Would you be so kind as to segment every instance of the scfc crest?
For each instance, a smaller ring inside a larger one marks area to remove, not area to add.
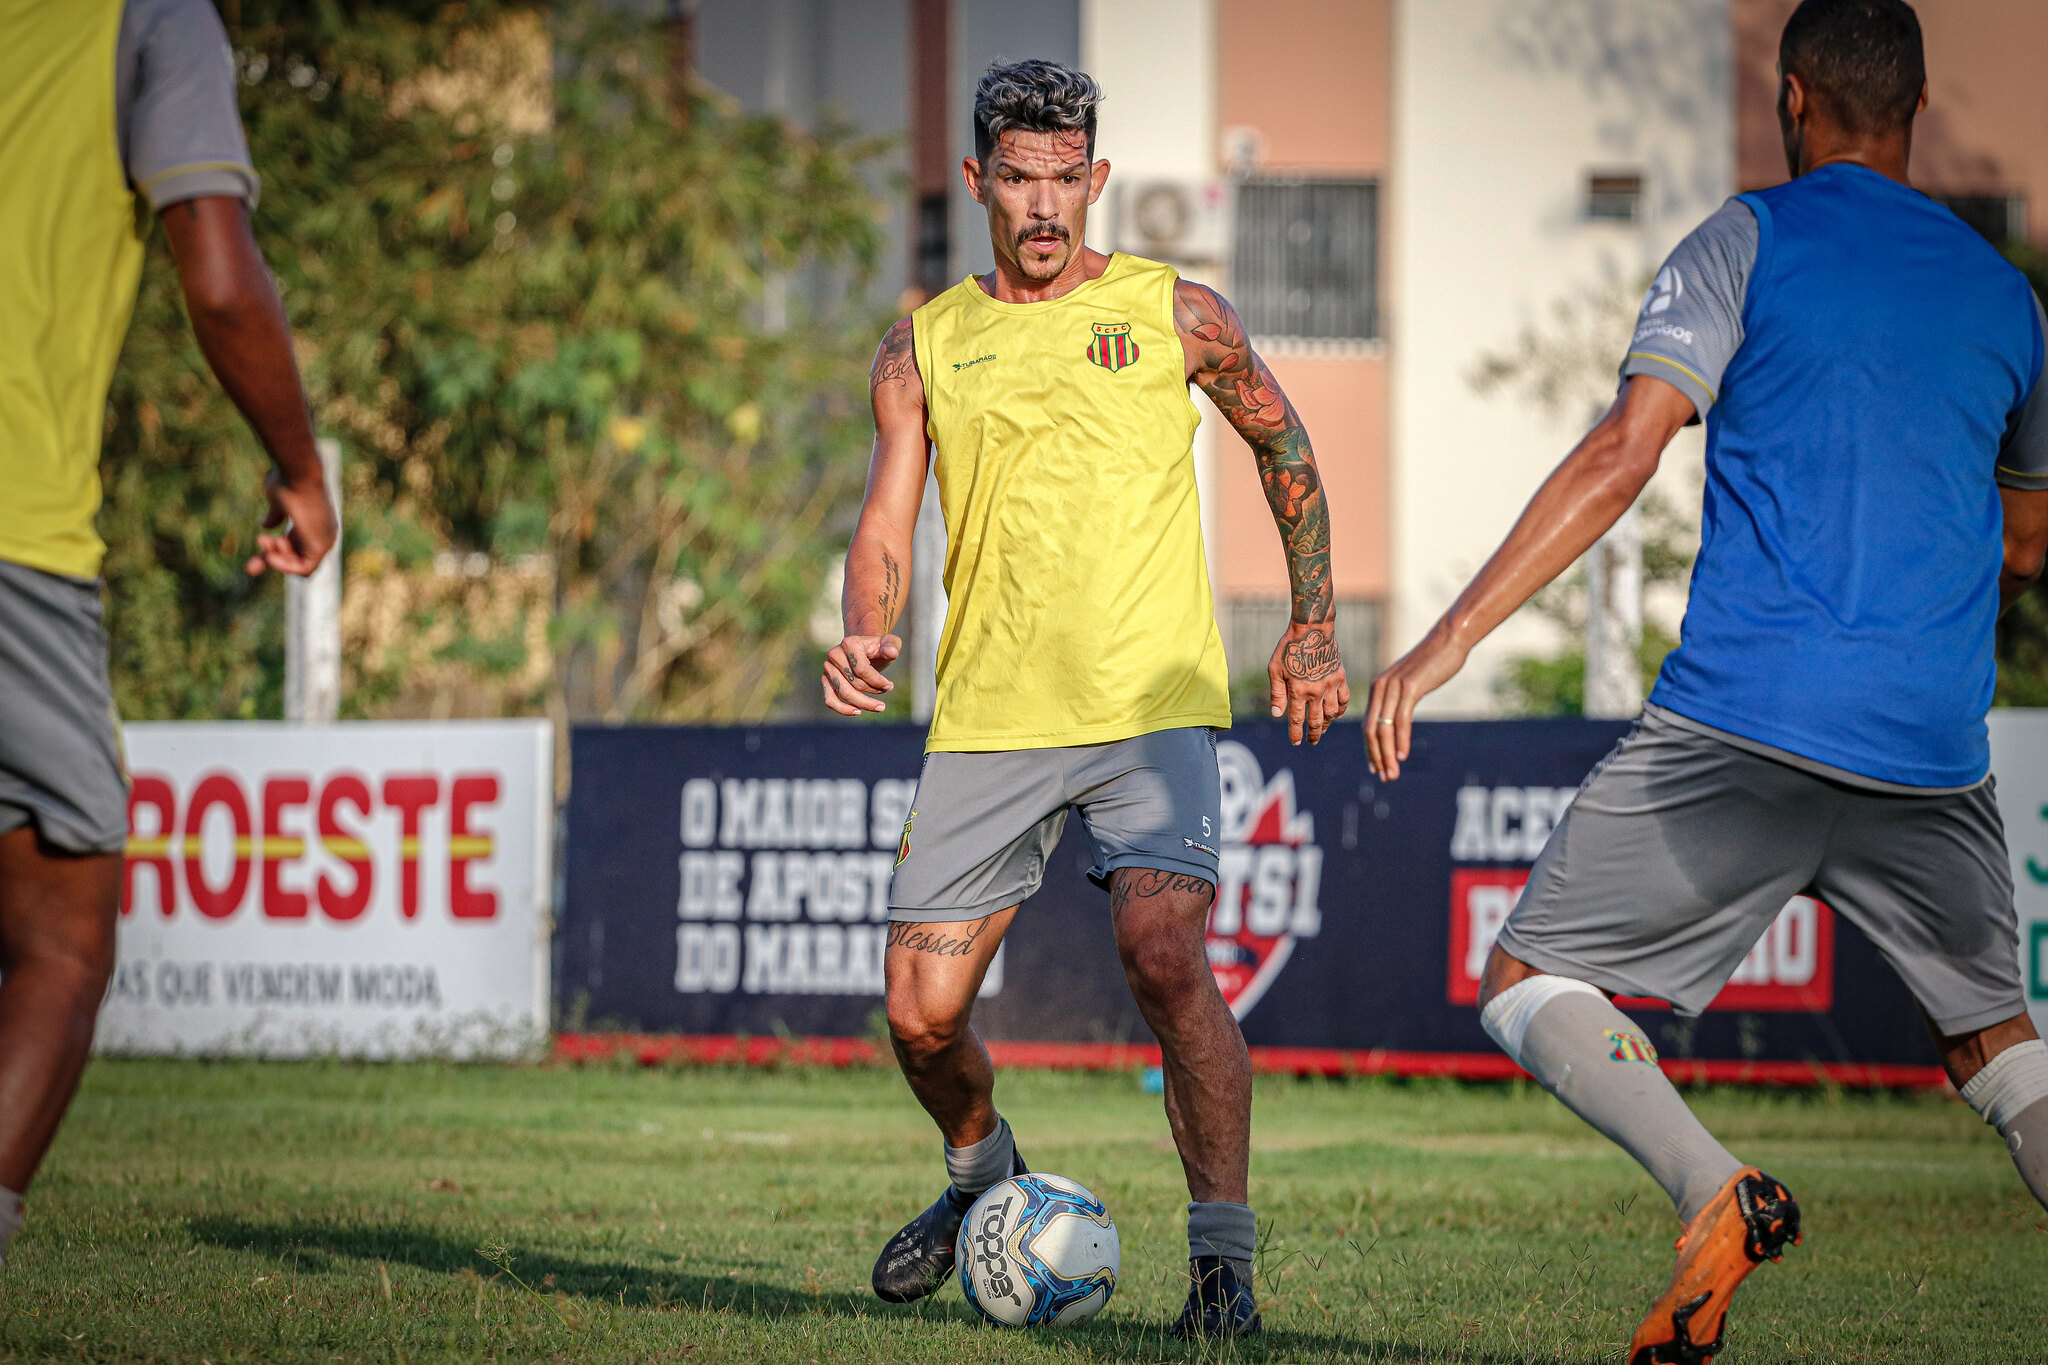
[[[1136,362],[1139,357],[1139,347],[1131,335],[1131,323],[1101,323],[1092,324],[1093,336],[1086,353],[1089,360],[1113,373]]]

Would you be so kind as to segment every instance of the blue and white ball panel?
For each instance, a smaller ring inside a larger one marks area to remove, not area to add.
[[[963,1221],[956,1250],[963,1295],[986,1319],[1003,1326],[1073,1325],[1093,1317],[1111,1299],[1120,1265],[1120,1243],[1113,1221],[1102,1203],[1078,1183],[1056,1175],[1030,1174],[1006,1179],[977,1198]]]

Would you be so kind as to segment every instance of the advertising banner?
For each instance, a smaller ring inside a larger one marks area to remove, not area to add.
[[[908,726],[823,724],[741,729],[578,729],[575,737],[557,997],[565,1018],[608,1029],[695,1034],[863,1036],[878,1027],[888,876],[921,761],[922,732]],[[1367,771],[1355,724],[1316,747],[1292,747],[1277,723],[1241,723],[1219,742],[1223,811],[1218,892],[1207,935],[1212,970],[1254,1048],[1499,1056],[1477,1023],[1477,974],[1537,855],[1585,775],[1628,727],[1618,722],[1526,721],[1421,723],[1401,781],[1380,785]],[[1657,1002],[1627,1002],[1665,1056],[1748,1064],[1923,1066],[1935,1060],[1908,993],[1864,938],[1819,902],[1792,899],[1704,1017],[1685,1021]],[[1089,859],[1078,821],[1070,821],[1038,894],[1025,903],[1008,934],[1001,973],[976,1007],[976,1026],[990,1039],[1101,1045],[1150,1040],[1121,976],[1103,894],[1084,879]],[[2048,889],[2048,821],[2038,854]]]
[[[1989,719],[1996,792],[2013,865],[2022,979],[2026,986],[2031,1014],[2039,1031],[2048,1036],[2048,710],[2001,709],[1992,712]]]
[[[130,834],[114,977],[101,1015],[96,1045],[102,1052],[294,1055],[513,1055],[533,1048],[546,1030],[553,812],[551,727],[544,721],[433,723],[144,723],[124,728],[131,777]]]

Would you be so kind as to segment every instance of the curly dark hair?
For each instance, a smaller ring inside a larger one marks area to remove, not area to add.
[[[1104,97],[1098,84],[1089,75],[1052,61],[1037,59],[1008,63],[999,60],[989,67],[978,84],[973,109],[976,160],[986,161],[1003,133],[1014,130],[1045,132],[1085,131],[1089,156],[1093,160],[1098,109]]]

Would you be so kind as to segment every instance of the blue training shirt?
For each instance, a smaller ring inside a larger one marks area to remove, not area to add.
[[[2044,316],[2024,277],[1969,227],[1919,192],[1859,165],[1836,164],[1729,202],[1676,249],[1650,288],[1622,375],[1654,375],[1685,391],[1708,426],[1701,540],[1679,647],[1668,657],[1649,701],[1682,718],[1878,784],[1927,789],[1967,788],[1986,777],[2004,520],[1996,486],[2048,489],[2048,386],[2042,385]]]

